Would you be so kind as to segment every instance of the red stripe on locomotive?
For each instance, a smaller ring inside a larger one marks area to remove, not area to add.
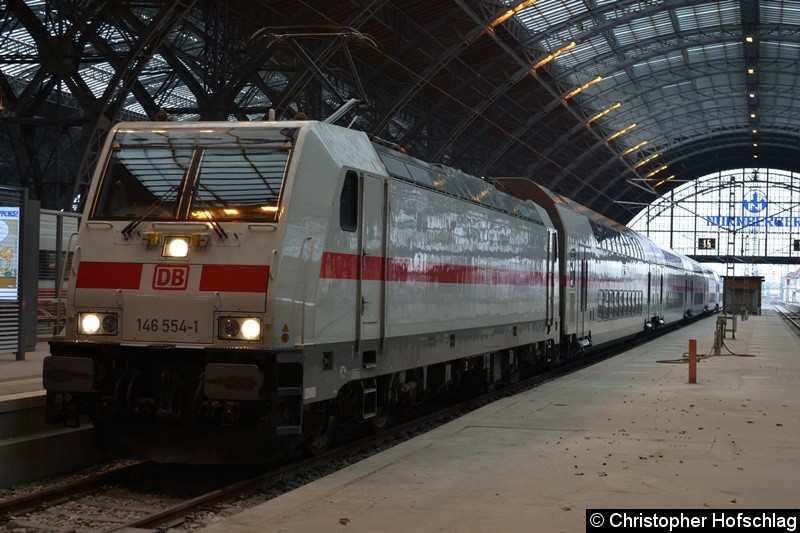
[[[269,267],[265,265],[204,265],[202,269],[199,286],[199,291],[240,292],[266,292],[269,275]],[[136,263],[89,262],[81,262],[79,268],[76,284],[76,288],[89,289],[139,289],[144,264]]]
[[[358,257],[352,254],[348,254],[325,252],[322,258],[320,277],[324,279],[357,279],[358,273]]]
[[[265,265],[203,265],[199,287],[199,291],[242,292],[266,292],[269,278],[269,267]]]
[[[76,283],[76,288],[97,289],[139,289],[143,265],[139,263],[82,262],[80,262]]]
[[[522,286],[540,285],[544,283],[544,275],[537,272],[440,263],[417,262],[411,259],[388,258],[386,262],[386,280],[394,282],[407,282],[465,284],[517,285]],[[319,276],[324,279],[333,279],[354,280],[359,278],[359,256],[351,254],[324,252]],[[376,281],[384,279],[383,270],[384,261],[381,257],[365,256],[361,279]]]

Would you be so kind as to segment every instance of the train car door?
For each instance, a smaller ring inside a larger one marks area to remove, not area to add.
[[[656,290],[655,301],[655,307],[654,316],[661,318],[665,317],[664,312],[665,287],[664,280],[664,266],[659,266],[656,270],[656,277],[655,286]]]
[[[587,247],[580,244],[578,249],[572,248],[569,253],[568,268],[569,300],[570,317],[572,324],[572,330],[577,339],[583,339],[586,335],[586,315],[588,307],[588,256]]]
[[[646,315],[648,320],[654,316],[655,300],[655,293],[653,284],[655,276],[655,268],[653,265],[649,265],[647,277],[648,282],[647,285],[647,302]]]
[[[546,288],[546,317],[545,317],[547,333],[550,333],[555,320],[555,307],[556,277],[556,269],[558,262],[557,248],[558,244],[557,233],[553,232],[549,234],[547,252],[547,274],[545,282]]]
[[[688,274],[684,274],[684,285],[682,291],[683,292],[681,300],[682,300],[682,308],[683,306],[682,312],[685,314],[690,307],[689,299],[690,283]]]
[[[579,277],[578,306],[578,321],[576,325],[576,333],[579,339],[587,336],[590,328],[587,328],[588,300],[589,268],[588,255],[588,248],[582,244],[579,249],[580,273]]]
[[[356,351],[362,355],[364,367],[368,368],[377,365],[377,354],[383,350],[385,335],[386,253],[386,217],[388,202],[388,184],[381,178],[361,174],[361,218],[359,230],[359,259],[356,304],[358,308],[356,314]]]

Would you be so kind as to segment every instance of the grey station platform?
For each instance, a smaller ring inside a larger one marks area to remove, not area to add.
[[[92,424],[82,424],[80,428],[65,428],[60,425],[46,425],[45,420],[45,392],[42,386],[42,369],[44,357],[49,354],[48,342],[39,342],[34,350],[26,353],[23,361],[17,361],[14,353],[0,353],[0,490],[42,479],[71,472],[109,460],[111,456],[96,451]]]
[[[585,531],[585,508],[740,508],[797,508],[800,503],[797,481],[800,477],[800,342],[775,313],[768,310],[739,323],[735,339],[727,338],[723,355],[700,359],[696,384],[688,384],[688,364],[676,362],[688,351],[688,339],[697,339],[699,353],[711,354],[716,318],[707,318],[613,358],[513,397],[503,399],[421,436],[208,527],[204,532],[435,531]]]
[[[15,353],[0,353],[0,412],[12,408],[19,400],[40,397],[42,405],[44,401],[44,391],[42,385],[42,370],[43,360],[49,353],[49,347],[47,342],[39,342],[34,351],[27,352],[23,360],[17,361]]]

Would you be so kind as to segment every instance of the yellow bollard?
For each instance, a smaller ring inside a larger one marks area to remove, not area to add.
[[[689,339],[689,383],[696,383],[697,363],[697,343],[696,339]]]

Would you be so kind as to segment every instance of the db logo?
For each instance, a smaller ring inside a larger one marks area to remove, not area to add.
[[[186,290],[189,276],[189,265],[157,265],[154,270],[152,289],[156,290]]]

